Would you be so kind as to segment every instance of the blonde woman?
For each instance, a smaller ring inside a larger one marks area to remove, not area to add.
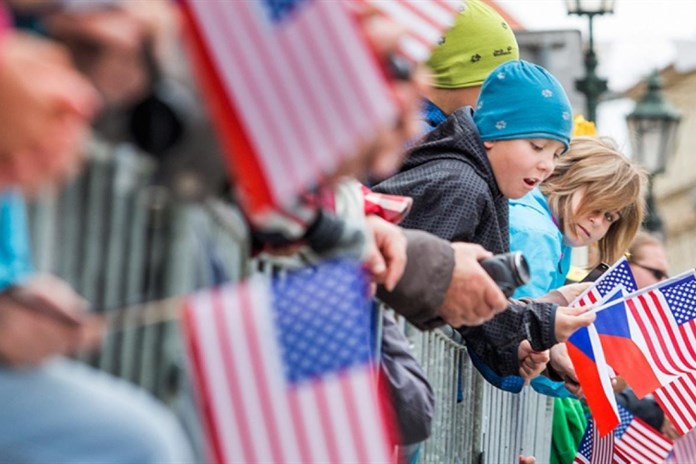
[[[529,263],[532,278],[530,283],[517,290],[516,297],[537,297],[563,285],[570,266],[571,248],[597,244],[600,260],[609,263],[615,262],[627,249],[640,227],[644,213],[643,193],[646,183],[646,175],[643,169],[616,150],[614,143],[610,139],[584,136],[574,138],[571,142],[569,151],[559,159],[553,172],[540,186],[521,199],[510,201],[510,226],[511,250],[523,252]]]
[[[617,150],[610,139],[587,136],[573,138],[568,152],[559,158],[552,174],[538,187],[521,199],[510,201],[510,227],[511,251],[523,251],[530,265],[531,281],[516,292],[515,297],[537,297],[564,284],[570,266],[571,248],[597,244],[601,261],[613,263],[626,251],[638,231],[644,215],[643,193],[646,183],[646,173]],[[544,376],[531,380],[531,387],[539,393],[555,397],[550,464],[563,464],[572,462],[587,424],[581,403],[573,396],[579,392],[560,382],[554,382]]]

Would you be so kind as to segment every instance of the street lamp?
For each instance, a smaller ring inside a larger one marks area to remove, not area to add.
[[[675,153],[678,129],[681,119],[680,112],[670,103],[664,99],[661,91],[662,83],[658,72],[654,71],[648,80],[646,92],[637,103],[633,111],[626,117],[628,126],[633,155],[638,163],[644,166],[650,175],[648,193],[646,201],[648,210],[644,225],[648,231],[662,233],[662,222],[657,212],[653,194],[653,176],[664,173],[668,159]]]
[[[593,24],[593,20],[595,16],[613,13],[615,0],[566,0],[567,11],[569,15],[587,16],[589,25],[589,39],[584,61],[586,74],[584,78],[576,80],[576,89],[585,95],[586,101],[586,112],[588,120],[596,123],[596,111],[600,96],[607,90],[607,80],[601,78],[596,74],[596,70],[598,62],[594,49]]]

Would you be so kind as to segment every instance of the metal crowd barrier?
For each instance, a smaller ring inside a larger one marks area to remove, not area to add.
[[[153,185],[154,162],[128,145],[113,146],[93,141],[91,145],[88,165],[81,177],[58,194],[47,194],[30,204],[30,221],[35,265],[38,269],[52,272],[64,278],[91,302],[94,311],[112,315],[131,307],[122,316],[121,327],[107,336],[99,353],[85,358],[86,362],[140,385],[177,409],[188,424],[197,446],[201,444],[191,403],[181,406],[181,391],[187,391],[177,321],[143,320],[138,309],[147,309],[152,301],[160,300],[219,283],[220,279],[238,280],[250,272],[272,272],[272,266],[247,259],[246,231],[238,211],[214,202],[194,205],[176,201],[167,189]],[[527,391],[519,395],[502,392],[486,384],[468,361],[462,341],[454,331],[440,330],[425,334],[407,326],[405,330],[436,394],[436,411],[432,437],[423,444],[419,463],[490,464],[516,463],[518,454],[535,455],[538,462],[548,462],[550,444],[552,404],[548,399]]]
[[[422,332],[407,326],[406,333],[413,345],[414,350],[436,394],[435,413],[432,436],[423,446],[420,462],[426,464],[446,463],[479,464],[517,463],[519,455],[534,455],[539,463],[549,462],[550,457],[553,399],[536,393],[527,387],[519,395],[502,391],[486,383],[469,361],[461,336],[448,326],[431,332]]]
[[[37,269],[53,273],[63,278],[91,303],[92,310],[108,316],[128,308],[134,309],[123,313],[119,324],[106,337],[100,352],[85,359],[90,364],[142,386],[168,402],[176,395],[182,360],[177,321],[143,320],[138,309],[148,309],[148,303],[187,293],[214,283],[209,257],[208,242],[225,243],[214,251],[225,264],[229,279],[239,279],[243,271],[244,243],[234,235],[244,236],[244,231],[235,231],[229,224],[242,224],[243,221],[222,217],[213,204],[210,208],[175,201],[167,188],[153,185],[156,163],[127,144],[114,146],[92,140],[86,168],[80,177],[58,193],[48,192],[30,204],[30,225],[34,262]]]

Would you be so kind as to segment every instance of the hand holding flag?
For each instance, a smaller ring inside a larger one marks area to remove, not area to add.
[[[580,329],[570,336],[566,345],[576,373],[597,428],[603,436],[620,424],[620,418],[611,382],[611,369],[607,363],[597,330],[594,325]],[[585,307],[600,304],[608,298],[616,288],[623,288],[627,291],[635,291],[637,287],[626,258],[621,258],[590,287],[570,305],[574,307]]]

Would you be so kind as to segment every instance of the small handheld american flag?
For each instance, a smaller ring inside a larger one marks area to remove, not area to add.
[[[616,263],[594,282],[594,284],[573,301],[570,306],[575,307],[581,307],[594,305],[603,302],[604,297],[613,291],[618,286],[622,286],[627,293],[631,293],[637,291],[637,285],[634,278],[627,259],[623,257],[616,262]]]
[[[590,419],[573,462],[576,464],[612,464],[622,462],[622,461],[614,458],[614,434],[608,434],[602,437],[595,426],[595,423]]]
[[[286,278],[272,282],[264,276],[256,276],[248,281],[198,293],[191,297],[185,309],[183,324],[210,447],[210,460],[218,463],[315,462],[391,462],[391,451],[386,403],[378,393],[376,366],[371,348],[371,309],[360,265],[356,262],[336,261],[291,273]]]
[[[384,73],[353,15],[341,1],[305,0],[183,0],[183,5],[195,68],[233,174],[246,213],[261,216],[274,208],[286,206],[325,176],[334,173],[341,164],[357,154],[359,145],[375,135],[377,129],[396,121],[396,103]]]

